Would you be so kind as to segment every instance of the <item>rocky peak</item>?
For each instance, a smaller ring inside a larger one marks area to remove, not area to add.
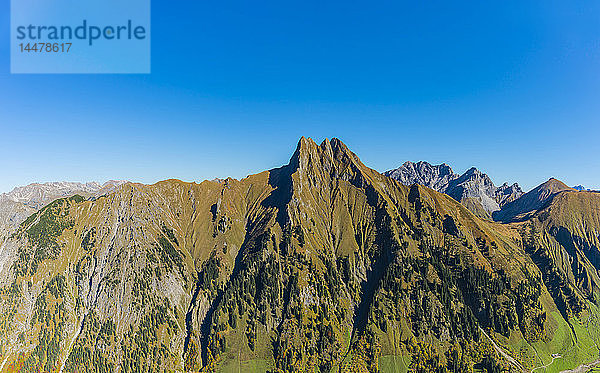
[[[445,192],[445,191],[452,180],[456,179],[460,176],[454,173],[451,167],[444,163],[439,165],[432,165],[429,163],[424,161],[414,162],[407,161],[399,168],[385,172],[386,176],[393,178],[406,185],[419,184],[430,188],[440,192]]]
[[[464,177],[479,176],[483,176],[481,175],[488,176],[484,174],[476,168],[474,167],[472,167],[466,171],[462,176]]]
[[[302,137],[297,146],[296,150],[289,163],[290,171],[293,173],[297,171],[303,177],[308,175],[312,177],[316,177],[322,179],[328,176],[335,178],[343,178],[347,179],[357,174],[368,171],[368,169],[359,159],[343,142],[336,138],[323,140],[319,146],[310,138]]]
[[[395,179],[406,185],[419,184],[449,195],[466,206],[472,211],[481,217],[490,218],[492,213],[499,210],[505,204],[521,196],[523,192],[517,183],[509,187],[507,183],[500,187],[496,187],[488,175],[473,166],[461,175],[454,173],[451,167],[444,163],[439,165],[432,165],[427,162],[422,161],[414,163],[406,161],[400,168],[386,172],[385,175]]]
[[[510,185],[506,182],[496,189],[496,199],[499,203],[500,207],[518,198],[523,195],[523,191],[517,183]]]
[[[468,183],[475,184],[483,186],[487,188],[496,188],[491,180],[488,175],[485,174],[473,167],[472,167],[459,177],[452,182],[451,185],[453,188],[457,186],[464,185]]]
[[[497,188],[488,176],[477,169],[473,167],[468,170],[458,178],[452,181],[445,192],[456,200],[461,202],[466,200],[470,200],[472,204],[476,203],[480,205],[475,208],[478,214],[487,218],[491,217],[491,213],[500,209],[499,201],[496,198]],[[484,210],[480,211],[480,206]]]

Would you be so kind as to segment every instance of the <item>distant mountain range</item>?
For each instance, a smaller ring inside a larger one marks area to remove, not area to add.
[[[385,172],[386,176],[393,178],[406,185],[419,184],[433,189],[439,192],[447,194],[464,205],[480,217],[491,219],[494,212],[498,211],[506,204],[519,198],[524,193],[517,183],[510,185],[505,183],[497,188],[488,176],[475,168],[471,168],[461,175],[455,173],[448,164],[432,165],[427,162],[422,161],[417,163],[406,162],[399,168]]]
[[[451,196],[481,218],[490,219],[503,222],[520,221],[525,220],[534,213],[548,205],[557,194],[567,191],[593,191],[580,185],[572,188],[552,177],[546,182],[525,194],[517,183],[510,185],[506,183],[498,187],[494,185],[489,176],[475,168],[471,168],[461,175],[454,173],[451,167],[446,164],[435,165],[422,161],[416,163],[408,161],[399,168],[385,172],[386,176],[393,178],[406,185],[420,184]]]
[[[582,191],[597,192],[597,190],[590,189],[585,187],[581,185],[576,185],[578,186],[573,186],[572,188],[578,191]]]
[[[525,194],[517,184],[496,187],[487,175],[473,168],[458,176],[449,166],[410,162],[384,175],[368,167],[338,138],[317,143],[302,137],[287,165],[236,180],[232,178],[192,183],[169,179],[149,186],[124,182],[31,184],[0,197],[0,373],[11,372],[384,372],[562,372],[598,360],[600,338],[600,193],[579,192],[554,178]]]
[[[73,182],[60,182],[34,183],[29,185],[14,188],[11,192],[0,194],[0,231],[13,229],[21,223],[29,216],[56,199],[69,197],[77,194],[86,197],[90,197],[102,195],[110,192],[120,185],[124,184],[126,181],[115,181],[111,180],[101,185],[96,182],[81,183]]]

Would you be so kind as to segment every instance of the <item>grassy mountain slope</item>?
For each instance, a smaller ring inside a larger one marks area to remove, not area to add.
[[[543,365],[552,352],[569,353],[570,364],[589,359],[595,337],[585,328],[596,313],[590,303],[596,288],[577,271],[565,275],[565,286],[582,287],[578,312],[565,312],[555,278],[550,277],[538,253],[542,239],[535,235],[550,229],[542,222],[508,225],[482,220],[450,197],[418,185],[407,187],[368,168],[339,140],[324,141],[320,146],[303,137],[287,166],[237,180],[192,184],[171,180],[148,186],[129,183],[92,202],[76,197],[56,201],[30,217],[2,247],[9,257],[0,273],[0,371],[225,371],[405,371],[409,368],[419,371],[520,370]],[[513,360],[501,356],[499,348]]]

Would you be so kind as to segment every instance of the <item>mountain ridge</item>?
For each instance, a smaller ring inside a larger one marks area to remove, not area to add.
[[[511,185],[505,183],[499,187],[495,186],[488,175],[473,167],[461,174],[455,174],[451,167],[444,163],[439,165],[432,165],[425,161],[413,162],[407,161],[399,168],[385,172],[384,174],[397,180],[406,185],[420,184],[449,195],[466,206],[479,216],[491,220],[494,212],[500,210],[502,206],[520,197],[523,193],[517,182]]]
[[[169,179],[152,185],[129,183],[96,198],[71,197],[55,200],[20,223],[17,232],[0,244],[3,265],[0,269],[0,354],[4,369],[86,371],[104,370],[234,371],[243,366],[247,371],[419,371],[469,371],[474,368],[515,370],[520,365],[532,370],[556,351],[564,355],[565,364],[590,360],[592,355],[571,342],[594,340],[577,326],[575,317],[593,322],[593,306],[587,306],[598,288],[592,272],[596,267],[596,241],[577,238],[590,235],[600,222],[588,217],[600,201],[581,195],[579,202],[563,201],[562,193],[528,222],[505,224],[484,220],[451,197],[419,185],[407,186],[368,167],[337,138],[317,144],[310,138],[301,138],[287,165],[236,180],[204,181],[198,184]],[[499,354],[485,334],[504,347],[515,363]],[[564,263],[553,258],[574,258]],[[577,203],[590,205],[584,211]],[[510,341],[520,346],[512,350]]]
[[[111,180],[101,185],[96,182],[81,183],[75,182],[60,182],[34,183],[24,186],[16,187],[11,191],[6,193],[0,194],[0,240],[5,235],[11,232],[29,216],[38,211],[49,203],[57,199],[68,197],[78,194],[91,198],[110,192],[128,182]]]

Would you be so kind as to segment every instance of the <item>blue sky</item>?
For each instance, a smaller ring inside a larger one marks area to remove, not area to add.
[[[9,75],[9,0],[0,0],[0,193],[34,181],[81,181],[121,179],[150,183],[169,178],[193,181],[230,176],[238,178],[287,163],[301,135],[320,141],[326,137],[340,137],[368,166],[382,171],[399,166],[406,160],[449,163],[459,173],[474,165],[489,174],[496,183],[518,182],[527,190],[554,176],[569,184],[600,188],[600,3],[587,1],[525,1],[459,2],[293,1],[249,2],[227,1],[152,2],[152,75]]]

